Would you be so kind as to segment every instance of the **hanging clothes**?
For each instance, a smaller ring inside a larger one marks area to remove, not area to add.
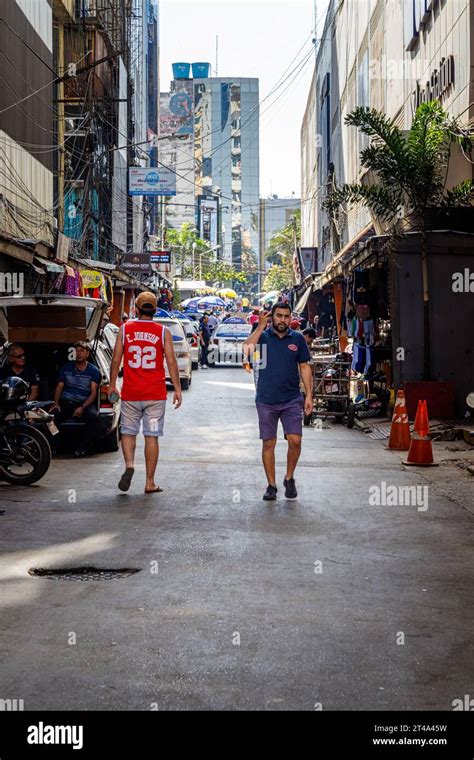
[[[63,285],[63,292],[68,295],[77,296],[82,295],[79,291],[78,285],[79,281],[76,276],[77,270],[70,266],[66,265],[65,268],[65,275]]]
[[[375,342],[375,331],[374,320],[370,319],[363,322],[364,336],[366,346],[373,346]]]
[[[369,272],[366,270],[358,268],[354,272],[353,300],[355,304],[367,304],[370,285]]]

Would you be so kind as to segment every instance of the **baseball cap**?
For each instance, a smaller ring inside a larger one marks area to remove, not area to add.
[[[79,348],[77,347],[83,348],[90,351],[90,347],[88,343],[85,341],[78,341],[74,343],[74,348]]]
[[[136,307],[140,309],[144,308],[147,309],[157,309],[157,298],[153,293],[149,292],[143,292],[138,295],[135,302]]]

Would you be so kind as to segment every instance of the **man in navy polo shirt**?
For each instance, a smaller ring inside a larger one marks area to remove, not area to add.
[[[295,469],[300,456],[303,430],[303,408],[306,415],[311,415],[313,407],[313,383],[312,372],[309,362],[311,357],[306,341],[301,333],[290,329],[291,310],[288,304],[280,302],[273,306],[271,313],[272,325],[267,329],[268,312],[264,311],[260,314],[258,327],[244,343],[244,356],[256,352],[258,356],[258,376],[256,402],[260,431],[260,437],[263,442],[262,459],[268,482],[268,488],[263,497],[264,501],[274,501],[277,497],[277,491],[275,469],[275,449],[277,438],[278,423],[280,419],[288,444],[287,469],[284,484],[286,498],[292,500],[298,498],[294,477]],[[304,402],[300,387],[300,379],[303,383],[306,397]]]

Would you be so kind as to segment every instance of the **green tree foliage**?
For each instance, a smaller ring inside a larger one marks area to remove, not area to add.
[[[246,283],[248,278],[246,274],[237,270],[230,264],[227,261],[220,260],[207,264],[203,271],[203,276],[208,284],[221,287],[232,287],[233,283]]]
[[[346,123],[356,127],[369,138],[369,144],[360,154],[362,166],[372,172],[377,181],[372,184],[346,184],[335,189],[324,204],[328,210],[345,203],[364,203],[382,222],[391,222],[395,228],[401,216],[400,211],[420,230],[425,226],[430,211],[434,209],[448,210],[471,204],[474,199],[474,180],[467,181],[450,190],[445,189],[452,147],[459,144],[466,156],[472,153],[473,145],[472,132],[462,128],[457,120],[448,115],[437,100],[420,106],[417,110],[411,129],[406,134],[383,114],[373,109],[358,107],[346,117]]]
[[[194,226],[190,223],[184,223],[180,230],[172,229],[167,229],[166,234],[166,245],[170,247],[175,257],[176,265],[181,267],[182,275],[182,279],[195,279],[199,273],[199,264],[201,264],[201,272],[212,262],[215,255],[210,249],[209,244],[200,238],[198,233]]]
[[[265,255],[268,261],[273,264],[265,279],[263,286],[264,291],[277,290],[292,287],[295,283],[295,278],[293,264],[293,258],[296,251],[297,247],[301,245],[301,211],[297,209],[288,223],[272,236]]]
[[[291,288],[294,283],[293,269],[283,265],[273,264],[267,274],[263,283],[263,292],[269,292],[273,290],[282,290],[287,288]]]

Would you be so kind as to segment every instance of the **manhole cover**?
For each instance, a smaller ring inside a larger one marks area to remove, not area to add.
[[[130,576],[140,571],[138,568],[122,568],[116,569],[85,567],[76,567],[74,568],[55,568],[51,569],[43,568],[33,568],[28,571],[29,575],[36,577],[51,579],[77,581],[100,581],[111,580]]]

